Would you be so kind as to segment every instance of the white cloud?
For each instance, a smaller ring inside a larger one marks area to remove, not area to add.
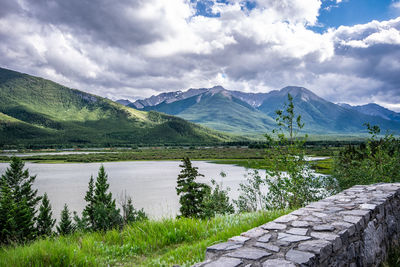
[[[161,91],[213,86],[219,84],[233,90],[254,91],[267,91],[280,88],[290,84],[310,87],[313,91],[332,101],[351,102],[375,100],[383,103],[400,102],[400,80],[397,76],[400,70],[400,18],[388,21],[375,21],[365,24],[329,30],[322,34],[311,31],[308,26],[318,24],[318,16],[321,5],[321,0],[256,0],[256,8],[247,11],[242,0],[230,0],[228,4],[214,2],[210,10],[219,17],[196,16],[195,5],[188,0],[123,0],[111,5],[106,0],[57,2],[20,0],[24,7],[16,6],[14,1],[4,0],[9,13],[0,11],[0,64],[5,67],[52,79],[63,84],[115,99],[121,97],[147,97]]]
[[[400,9],[400,1],[396,1],[392,3],[391,6],[391,7],[396,9]]]

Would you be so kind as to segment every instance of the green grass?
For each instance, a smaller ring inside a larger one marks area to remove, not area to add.
[[[69,236],[55,237],[39,240],[29,244],[12,247],[3,247],[0,251],[0,266],[94,266],[98,265],[147,266],[169,266],[176,264],[187,266],[204,260],[206,247],[216,243],[223,242],[231,237],[272,220],[289,212],[288,210],[273,211],[219,216],[209,220],[189,219],[185,218],[138,222],[126,227],[122,231],[114,230],[103,233],[99,232],[89,233],[76,233]]]
[[[329,175],[331,175],[333,170],[333,166],[334,160],[333,158],[327,158],[329,159],[320,160],[312,162],[312,168],[318,173]]]
[[[224,147],[222,148],[215,147],[211,148],[186,149],[182,148],[171,148],[137,149],[114,153],[110,153],[106,152],[102,153],[82,154],[54,155],[42,155],[40,152],[33,156],[26,156],[22,157],[23,160],[38,163],[50,163],[54,162],[58,163],[67,162],[98,162],[121,161],[148,160],[180,160],[184,157],[188,157],[193,160],[233,159],[243,159],[247,160],[262,159],[265,152],[261,149],[236,148]],[[9,161],[10,159],[5,156],[0,156],[0,161]]]

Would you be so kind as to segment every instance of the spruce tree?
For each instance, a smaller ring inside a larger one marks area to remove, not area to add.
[[[54,227],[56,220],[52,218],[52,214],[51,207],[47,194],[45,193],[42,199],[42,202],[40,207],[39,208],[39,213],[37,219],[37,232],[39,236],[50,236],[52,233],[52,228]]]
[[[132,198],[130,197],[129,196],[126,200],[126,195],[123,204],[122,202],[123,220],[124,224],[128,224],[137,221],[139,221],[148,219],[147,215],[146,214],[143,210],[144,209],[136,210],[134,207],[132,203]]]
[[[181,196],[179,201],[181,205],[180,210],[182,217],[201,217],[203,209],[203,200],[206,195],[210,193],[210,187],[207,185],[202,183],[198,183],[195,181],[196,177],[205,176],[197,172],[198,167],[193,167],[190,158],[186,157],[182,160],[182,164],[180,166],[182,169],[177,179],[177,188],[176,186],[177,194]]]
[[[33,190],[32,186],[37,176],[30,176],[28,169],[23,170],[24,164],[22,160],[14,156],[11,160],[10,167],[6,169],[5,173],[2,175],[3,185],[9,188],[11,196],[14,202],[14,216],[15,230],[13,233],[13,239],[22,242],[36,238],[36,231],[35,226],[36,218],[35,216],[37,211],[36,207],[41,198],[42,197],[37,196],[37,190]]]
[[[67,204],[64,204],[64,207],[62,211],[61,212],[61,218],[59,224],[56,228],[57,228],[57,232],[61,235],[65,235],[70,234],[74,231],[74,226],[71,219],[70,212],[69,212]]]
[[[93,228],[95,224],[94,219],[94,211],[95,213],[94,206],[94,185],[93,176],[91,176],[89,181],[88,190],[84,198],[87,203],[87,204],[83,211],[81,220],[83,224],[85,223],[89,225],[86,227]]]
[[[15,222],[15,206],[14,201],[12,197],[11,191],[3,179],[1,179],[0,203],[0,244],[7,244],[12,241],[16,241],[15,238],[15,231],[16,227]]]
[[[94,224],[93,226],[93,230],[106,230],[114,228],[121,227],[122,223],[122,220],[119,209],[116,208],[116,201],[112,197],[112,193],[108,192],[109,186],[107,179],[108,179],[108,175],[105,173],[104,166],[101,166],[99,170],[95,185],[94,193],[93,198],[93,220]]]

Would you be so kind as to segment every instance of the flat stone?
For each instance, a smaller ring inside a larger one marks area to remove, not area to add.
[[[310,263],[310,262],[315,256],[314,254],[307,252],[305,252],[292,249],[288,251],[285,256],[287,260],[294,262],[298,264],[305,264]]]
[[[344,216],[343,219],[344,221],[349,222],[355,224],[361,223],[363,220],[363,218],[362,217],[354,216]]]
[[[287,223],[291,221],[297,220],[298,218],[298,216],[287,214],[289,215],[285,215],[278,218],[274,220],[274,222],[281,223]]]
[[[292,262],[282,259],[270,259],[266,261],[262,264],[262,267],[295,267],[296,265]]]
[[[307,234],[308,230],[307,228],[292,228],[288,230],[287,229],[286,233],[296,235],[301,235],[305,236]]]
[[[243,259],[252,260],[259,260],[265,257],[272,255],[272,254],[263,250],[258,249],[254,248],[241,248],[227,254],[226,256]]]
[[[291,243],[286,241],[278,240],[277,239],[274,244],[280,247],[287,247],[291,245]]]
[[[239,248],[243,247],[242,246],[242,244],[240,244],[232,242],[226,242],[222,243],[216,244],[207,248],[207,251],[224,251],[231,250]]]
[[[320,257],[320,262],[326,259],[332,252],[332,246],[331,242],[324,240],[309,240],[311,241],[306,241],[302,242],[298,245],[298,249],[304,251],[312,252],[319,255]]]
[[[279,252],[280,250],[281,249],[277,246],[273,245],[269,243],[265,243],[257,242],[252,246],[257,247],[269,250],[273,252]]]
[[[310,215],[310,216],[303,217],[302,220],[304,221],[317,222],[321,222],[321,219],[317,217],[313,216]]]
[[[261,236],[269,232],[266,230],[261,229],[263,228],[255,228],[253,229],[252,229],[248,231],[241,234],[241,236],[243,236],[251,238],[256,238]]]
[[[327,240],[332,242],[333,250],[334,251],[336,251],[341,248],[342,244],[342,240],[341,240],[340,236],[332,233],[320,232],[311,232],[310,235],[315,238],[320,239]]]
[[[321,212],[313,212],[312,215],[319,218],[323,218],[329,215],[326,214]]]
[[[301,241],[308,240],[312,238],[308,236],[297,235],[293,235],[284,233],[279,233],[278,236],[278,240],[286,242],[290,242],[291,243]]]
[[[242,260],[233,258],[222,257],[215,261],[213,261],[203,266],[206,267],[236,267],[242,264]]]
[[[311,231],[310,236],[315,238],[317,239],[321,239],[331,241],[336,240],[334,239],[339,238],[339,236],[335,234],[331,233],[319,232],[312,232]]]
[[[369,216],[370,212],[370,210],[350,210],[346,211],[342,211],[338,213],[344,215],[350,215],[361,216],[365,217],[363,216]]]
[[[284,224],[277,223],[273,222],[269,222],[261,226],[263,229],[270,230],[282,230],[286,229],[287,226]]]
[[[361,204],[360,206],[360,210],[361,209],[376,210],[374,209],[378,206],[375,204]]]
[[[331,204],[333,203],[324,201],[321,201],[317,202],[311,203],[305,207],[307,207],[307,208],[311,207],[312,208],[319,208],[324,209],[328,206],[333,205]]]
[[[300,215],[298,216],[306,215],[310,214],[310,211],[304,208],[300,208],[300,209],[294,211],[289,214],[296,215]]]
[[[355,225],[350,223],[341,221],[338,221],[331,224],[341,229],[344,229],[348,231],[349,236],[352,236],[355,232]]]
[[[333,225],[329,224],[320,224],[322,225],[317,225],[313,226],[313,230],[316,231],[334,231],[335,229],[335,227]]]
[[[290,224],[294,227],[308,227],[310,225],[309,222],[305,221],[294,221]]]
[[[231,238],[227,241],[231,241],[237,243],[244,243],[249,240],[251,239],[249,237],[241,236],[235,236]]]
[[[271,234],[266,234],[264,235],[257,240],[258,242],[262,242],[265,243],[269,242],[270,238],[271,238]]]

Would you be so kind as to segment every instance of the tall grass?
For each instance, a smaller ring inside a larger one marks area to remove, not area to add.
[[[36,241],[30,244],[5,247],[0,250],[0,266],[96,266],[100,265],[157,266],[170,266],[174,264],[179,264],[183,266],[189,266],[194,263],[204,260],[205,251],[206,247],[212,244],[225,241],[229,238],[274,219],[288,212],[284,210],[219,216],[209,220],[189,219],[185,218],[138,222],[125,227],[123,231],[113,230],[105,232],[77,233],[68,236],[52,237]]]

